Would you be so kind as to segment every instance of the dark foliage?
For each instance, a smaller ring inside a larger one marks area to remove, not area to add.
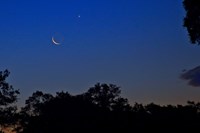
[[[54,96],[38,91],[26,100],[26,106],[22,110],[20,114],[21,119],[20,123],[20,127],[18,128],[18,132],[25,133],[45,133],[66,132],[70,133],[81,132],[93,133],[108,132],[112,133],[119,132],[137,132],[144,133],[148,132],[161,133],[182,133],[195,132],[199,130],[200,124],[200,103],[196,103],[188,100],[188,104],[184,106],[181,105],[173,106],[172,105],[162,106],[152,103],[145,106],[141,104],[135,103],[132,108],[128,103],[128,100],[124,98],[120,97],[120,90],[117,86],[110,84],[111,85],[98,83],[93,87],[92,87],[85,93],[79,95],[73,96],[66,92],[59,92]]]
[[[10,73],[8,70],[4,70],[6,71],[0,71],[0,130],[3,130],[1,129],[10,125],[13,125],[16,121],[16,113],[17,107],[14,105],[17,101],[17,97],[19,93],[19,91],[14,89],[11,85],[8,84],[6,80]]]
[[[184,0],[183,2],[184,8],[186,12],[186,15],[184,19],[184,25],[182,26],[186,27],[190,38],[191,43],[195,44],[197,44],[195,43],[200,44],[200,1],[198,0]]]
[[[121,94],[120,87],[117,86],[112,84],[106,85],[108,84],[103,84],[97,83],[95,86],[90,88],[84,95],[84,97],[92,103],[96,105],[101,108],[109,110],[126,110],[130,110],[130,105],[128,104],[128,100],[124,98],[120,97],[120,92]]]
[[[100,84],[98,83],[93,87],[89,89],[89,91],[80,95],[73,96],[66,92],[58,92],[55,97],[49,94],[44,94],[40,91],[33,93],[33,95],[26,100],[26,106],[22,110],[20,114],[21,118],[20,125],[17,130],[25,133],[36,133],[41,132],[45,133],[58,132],[84,132],[82,131],[89,132],[105,132],[109,130],[114,131],[118,130],[119,131],[125,130],[131,119],[130,119],[129,115],[131,111],[131,107],[128,103],[127,99],[122,98],[119,96],[120,92],[119,88],[114,85]]]

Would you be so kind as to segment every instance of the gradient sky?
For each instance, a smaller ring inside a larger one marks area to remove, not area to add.
[[[152,102],[159,104],[184,104],[189,100],[200,101],[200,87],[193,87],[188,85],[186,81],[179,79],[183,69],[192,69],[199,65],[200,46],[190,44],[186,29],[182,26],[185,13],[181,0],[27,0],[3,0],[0,5],[0,14],[1,18],[0,25],[0,58],[1,62],[0,67],[0,71],[8,69],[11,73],[8,79],[9,83],[13,85],[15,89],[20,89],[21,93],[19,97],[21,103],[36,90],[42,90],[43,92],[54,93],[60,91],[67,91],[71,94],[79,94],[84,92],[98,82],[103,83],[111,83],[120,86],[122,91],[122,96],[128,98],[131,104],[137,102],[146,104]],[[52,44],[51,39],[52,36],[57,36],[56,40],[63,39],[62,44],[58,46]]]

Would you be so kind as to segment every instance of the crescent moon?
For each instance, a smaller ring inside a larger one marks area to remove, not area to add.
[[[59,45],[60,43],[55,41],[54,38],[55,37],[52,37],[52,41],[55,45]]]

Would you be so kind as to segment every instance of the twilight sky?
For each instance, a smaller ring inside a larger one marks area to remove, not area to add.
[[[3,0],[0,5],[0,14],[1,18],[0,25],[0,58],[1,62],[0,67],[1,71],[7,69],[12,73],[7,80],[17,89],[20,89],[20,102],[24,103],[24,100],[36,90],[42,90],[43,92],[54,93],[58,91],[67,91],[71,94],[79,94],[84,92],[98,82],[103,83],[111,83],[120,86],[122,91],[122,96],[128,98],[130,103],[138,102],[146,104],[152,102],[159,104],[184,104],[189,100],[200,101],[200,86],[189,86],[187,81],[182,80],[180,77],[184,70],[193,69],[200,65],[199,59],[200,53],[200,46],[190,44],[186,29],[182,27],[185,13],[181,0],[16,0]],[[53,35],[58,42],[62,40],[62,44],[58,46],[52,44],[51,38]]]

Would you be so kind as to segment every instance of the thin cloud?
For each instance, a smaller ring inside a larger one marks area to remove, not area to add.
[[[200,66],[198,66],[190,70],[186,70],[181,74],[180,78],[184,80],[188,80],[188,84],[194,87],[199,87],[200,85]]]

